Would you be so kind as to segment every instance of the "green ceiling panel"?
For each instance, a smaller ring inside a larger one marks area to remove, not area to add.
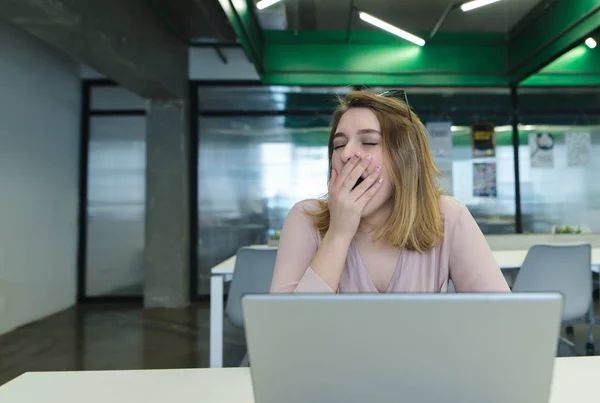
[[[572,49],[544,68],[538,73],[527,78],[519,84],[522,86],[600,86],[600,52],[598,48],[591,49],[584,45],[580,45]]]
[[[600,85],[600,49],[595,54],[583,54],[576,45],[600,26],[600,0],[557,0],[552,3],[507,43],[504,34],[468,33],[452,33],[440,32],[422,48],[382,31],[283,31],[261,30],[251,0],[219,0],[232,26],[238,35],[246,53],[256,68],[264,84],[279,85],[352,85],[362,84],[376,86],[506,86],[512,83],[521,83],[526,86],[567,85]]]
[[[428,85],[501,86],[507,84],[504,66],[505,49],[503,45],[431,45],[424,47],[396,43],[378,44],[334,43],[327,44],[317,43],[299,43],[295,44],[267,43],[265,49],[265,67],[264,82],[272,84],[283,84],[292,82],[299,85],[338,85],[355,84],[378,85]]]
[[[311,73],[287,73],[283,74],[273,73],[267,73],[262,76],[262,81],[267,85],[311,85],[341,86],[350,85],[387,86],[440,86],[473,87],[506,87],[508,83],[506,78],[502,76],[458,75],[444,74],[415,74],[407,75],[399,74],[395,75],[389,74],[349,73],[333,74]]]
[[[349,73],[408,74],[438,74],[442,73],[463,74],[504,75],[504,46],[439,46],[433,45],[425,47],[410,45],[388,44],[367,44],[361,45],[351,44],[267,44],[265,51],[265,64],[268,72],[310,72],[333,73],[345,72]]]
[[[584,45],[579,45],[566,53],[552,63],[541,70],[540,73],[580,73],[591,72],[600,73],[600,53],[599,49],[591,49]]]
[[[537,19],[520,32],[518,36],[510,41],[508,47],[509,73],[511,82],[518,82],[534,73],[571,48],[600,26],[600,0],[556,0],[545,12],[541,17]]]
[[[544,87],[553,86],[563,86],[567,87],[586,86],[600,86],[600,70],[598,73],[589,75],[567,74],[548,74],[540,73],[529,77],[519,84],[521,86],[540,86]]]

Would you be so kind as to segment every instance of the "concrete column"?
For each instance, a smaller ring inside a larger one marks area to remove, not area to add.
[[[189,302],[189,275],[190,265],[189,258],[190,242],[189,157],[190,144],[189,137],[189,117],[187,100],[177,99],[173,100],[149,100],[147,120],[147,134],[146,203],[146,239],[144,293],[144,306],[151,308],[156,307],[173,308],[186,306]]]

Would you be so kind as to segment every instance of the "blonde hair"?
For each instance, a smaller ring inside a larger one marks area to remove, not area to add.
[[[352,108],[369,108],[377,117],[381,127],[382,145],[387,161],[389,175],[392,182],[392,195],[393,209],[389,221],[375,232],[374,240],[384,239],[396,247],[422,252],[429,250],[438,244],[443,238],[443,220],[440,209],[440,196],[443,192],[437,184],[436,178],[440,175],[430,151],[427,130],[414,112],[403,102],[395,98],[382,96],[360,91],[356,91],[339,98],[339,105],[332,117],[328,144],[329,166],[329,180],[331,176],[333,147],[333,136],[343,114]],[[326,197],[320,201],[317,209],[305,213],[313,218],[314,227],[323,237],[329,229],[330,214]]]

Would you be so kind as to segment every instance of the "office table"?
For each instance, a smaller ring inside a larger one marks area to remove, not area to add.
[[[231,281],[235,266],[236,256],[234,255],[211,269],[210,314],[210,368],[218,368],[222,367],[223,346],[223,334],[224,296],[223,286],[225,281]],[[518,250],[501,250],[493,251],[495,258],[501,269],[506,270],[520,268],[527,254],[528,249],[520,249]],[[592,248],[592,268],[595,272],[600,265],[600,248]],[[276,248],[268,245],[252,245],[247,248],[265,249]]]
[[[176,402],[245,403],[254,403],[254,399],[249,368],[223,368],[219,369],[179,369],[157,370],[103,371],[58,372],[36,372],[26,373],[0,387],[0,403],[19,403],[23,402],[50,403],[153,403]],[[594,357],[556,358],[549,403],[598,403],[597,379],[600,372],[600,356]]]

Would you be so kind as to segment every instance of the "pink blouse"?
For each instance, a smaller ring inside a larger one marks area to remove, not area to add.
[[[480,229],[465,205],[448,196],[440,196],[441,210],[445,220],[444,240],[436,247],[426,252],[402,251],[386,292],[391,293],[414,292],[448,292],[448,281],[452,279],[456,292],[510,292],[508,285]],[[310,268],[310,264],[320,245],[320,234],[314,229],[311,218],[305,215],[303,210],[315,208],[315,200],[305,200],[294,205],[287,217],[282,228],[271,288],[272,293],[312,292],[317,293],[331,293],[335,291]],[[346,261],[337,292],[342,293],[379,293],[353,241],[349,248]],[[377,256],[364,256],[364,261],[377,262]]]

